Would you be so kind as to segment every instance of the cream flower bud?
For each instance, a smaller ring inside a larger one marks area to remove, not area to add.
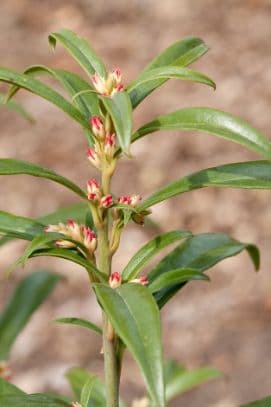
[[[92,77],[92,82],[94,87],[97,91],[99,93],[105,96],[112,96],[116,93],[121,91],[125,88],[124,87],[121,82],[122,78],[120,69],[118,68],[113,71],[109,73],[106,79],[102,77],[98,74],[96,73]]]
[[[123,204],[130,205],[131,203],[131,197],[129,196],[122,196],[118,198],[118,203]]]
[[[77,402],[72,402],[71,405],[71,407],[82,407],[82,406],[79,402],[75,401]]]
[[[70,218],[67,222],[67,231],[69,235],[73,240],[80,241],[82,237],[81,233],[81,229],[78,223],[71,219]]]
[[[139,195],[132,195],[131,197],[131,201],[130,205],[133,207],[135,207],[139,204],[142,199],[143,198]]]
[[[88,199],[92,201],[98,201],[101,197],[101,189],[99,183],[94,178],[89,180],[88,179],[87,185]]]
[[[71,248],[76,247],[76,244],[72,242],[65,240],[57,240],[56,242],[56,246],[60,248]]]
[[[148,284],[149,283],[147,277],[145,276],[141,276],[141,277],[131,280],[130,283],[136,283],[140,284],[144,286]]]
[[[99,157],[96,151],[92,148],[88,148],[87,152],[87,156],[89,160],[92,164],[92,165],[98,169],[102,168],[101,167],[101,162]]]
[[[113,198],[111,194],[107,195],[102,197],[100,203],[101,201],[101,206],[105,208],[107,208],[113,205]]]
[[[120,286],[121,284],[121,274],[118,272],[115,272],[111,273],[109,280],[109,283],[110,287],[114,289]]]
[[[105,137],[105,130],[104,125],[102,119],[98,116],[93,116],[90,121],[92,129],[93,134],[98,138],[103,140]]]
[[[96,233],[93,231],[87,226],[83,226],[82,228],[83,238],[83,243],[86,248],[91,252],[93,252],[96,250],[97,244]]]
[[[97,90],[98,93],[103,94],[105,93],[105,82],[106,82],[104,78],[99,75],[99,74],[96,73],[91,77],[94,88]]]
[[[113,158],[115,150],[116,139],[116,135],[113,133],[114,134],[107,133],[105,137],[105,142],[104,149],[106,157],[110,159]]]

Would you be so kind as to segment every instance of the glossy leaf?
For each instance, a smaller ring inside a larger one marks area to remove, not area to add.
[[[207,276],[196,270],[188,268],[178,268],[180,269],[175,269],[162,274],[152,281],[152,283],[148,286],[149,290],[153,293],[165,288],[169,287],[192,280],[209,280],[208,276]]]
[[[184,39],[176,42],[169,47],[160,54],[153,60],[145,68],[140,74],[137,80],[142,76],[148,71],[154,69],[170,65],[179,66],[185,67],[195,61],[208,51],[208,47],[201,39],[193,37],[188,37]],[[138,90],[137,88],[137,93],[133,95],[132,99],[134,108],[147,96],[154,90],[158,87],[165,83],[167,79],[160,79],[156,81],[146,84]]]
[[[170,367],[170,371],[165,378],[166,382],[166,401],[168,402],[177,396],[198,386],[210,380],[218,378],[222,376],[221,372],[216,369],[212,368],[204,368],[189,370],[173,362]],[[166,368],[167,371],[167,365]]]
[[[79,223],[84,224],[86,219],[86,215],[88,217],[90,212],[87,203],[76,203],[78,204],[74,204],[64,207],[63,207],[55,211],[43,216],[38,218],[38,221],[42,222],[45,225],[51,224],[55,224],[60,222],[64,222],[65,223],[68,219],[72,219]],[[94,227],[92,219],[91,220],[91,224],[88,225],[93,228]]]
[[[77,194],[82,198],[86,199],[86,193],[79,187],[71,181],[49,169],[39,166],[39,165],[23,161],[12,159],[8,159],[0,159],[0,175],[13,175],[22,174],[31,175],[37,177],[45,178],[51,180],[64,186],[71,190]]]
[[[78,326],[91,330],[102,335],[102,331],[101,328],[91,322],[90,321],[74,317],[66,317],[64,318],[59,318],[53,321],[53,322],[63,324],[67,324],[71,325]]]
[[[0,360],[6,359],[15,340],[31,316],[51,292],[55,285],[60,280],[60,276],[46,271],[38,271],[29,275],[20,282],[6,307],[0,317]]]
[[[0,81],[6,82],[11,84],[16,85],[29,91],[47,100],[58,107],[66,113],[73,119],[86,129],[89,129],[89,124],[88,122],[79,110],[75,107],[62,96],[50,87],[35,79],[25,74],[19,73],[10,69],[0,68]]]
[[[51,46],[55,48],[57,41],[61,43],[72,56],[81,66],[85,70],[87,74],[91,75],[96,72],[103,77],[107,77],[107,72],[105,66],[102,61],[86,40],[80,37],[75,33],[71,31],[66,29],[61,30],[50,34],[48,39]]]
[[[26,240],[31,240],[38,234],[42,233],[44,229],[44,225],[41,223],[32,219],[24,217],[14,215],[4,211],[0,211],[0,232],[6,234],[11,237]]]
[[[126,90],[130,97],[133,106],[137,103],[138,93],[140,94],[145,93],[144,88],[148,89],[150,85],[155,84],[159,81],[166,81],[169,79],[177,79],[186,80],[207,85],[212,87],[212,88],[216,89],[215,83],[209,78],[203,74],[199,72],[180,66],[175,66],[166,66],[149,70],[140,75],[138,79],[130,83]]]
[[[1,93],[0,94],[0,105],[3,105],[3,107],[7,106],[6,107],[14,111],[23,117],[27,120],[32,123],[34,122],[34,120],[30,114],[24,108],[20,103],[14,101],[10,101],[6,102],[5,99],[5,95]]]
[[[257,271],[259,267],[259,252],[256,246],[252,244],[240,242],[222,233],[206,233],[194,236],[184,242],[167,255],[157,266],[155,266],[148,276],[150,283],[163,274],[179,268],[191,268],[200,272],[203,272],[224,259],[236,255],[246,249]],[[185,284],[181,283],[168,288],[163,289],[155,293],[155,298],[160,308]]]
[[[188,237],[191,237],[191,232],[184,230],[176,230],[178,231],[173,231],[160,235],[146,243],[145,245],[140,248],[130,260],[124,269],[122,273],[122,278],[125,280],[130,280],[135,278],[139,274],[141,270],[147,262],[161,250],[167,246],[175,242]]]
[[[111,321],[112,325],[139,365],[141,369],[149,394],[153,403],[157,407],[165,407],[164,394],[163,373],[160,322],[159,311],[151,294],[146,287],[136,284],[123,284],[119,288],[113,289],[106,285],[99,284],[95,284],[95,291],[99,301],[105,312]]]
[[[150,133],[162,130],[191,130],[193,131],[198,130],[238,143],[247,147],[247,148],[260,154],[267,159],[271,159],[271,143],[258,131],[241,119],[224,112],[214,109],[202,107],[196,107],[194,108],[185,108],[172,113],[161,116],[141,127],[133,136],[132,141],[134,141]]]
[[[16,395],[25,394],[23,391],[11,383],[5,380],[0,377],[0,394],[1,396],[12,395]]]
[[[209,168],[194,173],[169,184],[165,187],[156,192],[141,203],[138,208],[143,210],[172,197],[179,194],[204,187],[224,187],[250,189],[271,189],[271,162],[262,160],[263,161],[252,161],[222,165],[217,167]]]
[[[130,99],[128,95],[124,90],[115,94],[112,98],[108,97],[100,97],[113,122],[116,132],[119,144],[121,148],[124,153],[129,154],[132,132],[132,108]]]
[[[251,402],[247,404],[242,405],[239,407],[270,407],[271,405],[271,396],[268,396],[262,399]]]
[[[0,396],[0,405],[4,407],[42,407],[70,407],[71,403],[64,400],[56,396],[52,396],[43,394],[34,394],[30,395],[14,395]]]

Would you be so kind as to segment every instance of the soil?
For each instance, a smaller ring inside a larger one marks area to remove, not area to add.
[[[60,46],[52,53],[47,46],[47,34],[62,27],[71,29],[88,39],[110,68],[121,67],[126,84],[159,52],[176,40],[189,35],[200,36],[210,47],[210,52],[193,66],[211,77],[218,83],[216,93],[203,85],[173,81],[165,85],[147,98],[135,112],[134,128],[160,114],[188,106],[211,106],[230,112],[243,118],[268,136],[270,131],[271,73],[270,66],[271,0],[227,0],[223,2],[212,0],[143,0],[95,1],[89,0],[59,1],[10,0],[0,4],[0,47],[1,65],[21,70],[33,63],[68,69],[81,74],[80,68]],[[213,366],[225,372],[223,378],[189,392],[173,402],[170,406],[213,407],[233,407],[270,394],[271,349],[271,320],[270,229],[271,219],[269,191],[249,191],[203,189],[176,198],[153,208],[152,220],[160,224],[159,228],[132,226],[124,233],[120,252],[114,263],[114,270],[121,270],[129,258],[147,239],[161,231],[185,227],[196,233],[215,231],[228,233],[237,239],[256,243],[262,252],[261,271],[256,275],[246,253],[220,263],[208,273],[212,283],[194,282],[186,286],[167,306],[162,313],[165,355],[191,367]],[[100,323],[100,314],[87,285],[87,277],[81,269],[61,260],[33,259],[24,270],[18,268],[8,282],[1,278],[1,304],[5,303],[14,287],[21,277],[38,268],[52,269],[66,277],[35,315],[15,344],[11,357],[14,382],[28,392],[55,391],[69,392],[64,373],[70,366],[81,366],[102,375],[101,341],[96,335],[71,327],[56,326],[49,321],[60,316],[78,316],[89,318],[95,323]],[[170,181],[200,169],[221,164],[260,158],[241,146],[203,134],[171,132],[152,135],[134,144],[132,151],[134,160],[124,159],[121,163],[113,186],[116,194],[141,193],[144,197]],[[21,91],[17,97],[37,120],[32,126],[12,112],[1,109],[1,129],[0,146],[1,156],[31,161],[49,167],[84,186],[85,180],[95,175],[85,158],[86,141],[81,129],[53,106],[34,95]],[[63,187],[40,179],[19,176],[1,178],[0,208],[19,215],[36,217],[77,201],[76,197]],[[122,392],[127,401],[144,394],[144,386],[134,362],[127,356],[122,382]],[[13,243],[0,249],[0,262],[2,271],[20,254],[24,244]]]

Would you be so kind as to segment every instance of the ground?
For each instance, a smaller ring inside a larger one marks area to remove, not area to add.
[[[243,118],[268,136],[270,125],[270,91],[271,75],[270,64],[271,4],[269,0],[225,1],[197,0],[121,0],[117,2],[84,0],[62,1],[9,0],[0,4],[0,47],[1,65],[21,70],[32,64],[41,64],[68,69],[81,73],[80,69],[60,46],[54,54],[47,46],[47,34],[62,27],[70,28],[88,39],[110,68],[120,67],[127,84],[148,61],[171,43],[187,35],[201,36],[210,47],[210,52],[193,66],[215,79],[217,86],[216,93],[201,85],[172,81],[146,99],[135,115],[134,128],[162,113],[186,106],[209,106],[228,111]],[[163,311],[164,345],[166,355],[190,367],[215,366],[224,372],[223,378],[188,393],[171,406],[212,407],[234,407],[270,393],[271,341],[270,319],[271,307],[270,295],[271,281],[269,248],[271,243],[270,226],[270,191],[240,191],[206,189],[193,192],[171,200],[154,208],[152,218],[159,223],[161,232],[176,228],[187,228],[196,233],[215,231],[228,233],[235,238],[257,244],[262,252],[261,271],[256,275],[246,253],[225,261],[208,272],[212,283],[195,282],[188,285]],[[45,390],[68,391],[63,374],[70,366],[81,366],[102,374],[101,344],[99,338],[83,330],[53,325],[50,320],[62,316],[82,316],[99,323],[100,314],[86,284],[86,274],[66,262],[34,259],[24,270],[17,269],[10,281],[1,280],[1,304],[6,301],[16,282],[27,273],[40,267],[54,269],[66,277],[35,316],[16,343],[11,358],[15,383],[31,393]],[[240,146],[207,135],[175,132],[152,135],[136,143],[132,150],[134,160],[123,159],[113,185],[115,194],[138,193],[146,196],[168,182],[199,169],[226,163],[260,158]],[[77,124],[71,124],[63,113],[36,96],[22,92],[18,96],[37,121],[33,127],[12,113],[1,109],[0,156],[28,160],[51,168],[84,186],[85,180],[95,175],[85,158],[86,141]],[[1,178],[0,208],[24,216],[38,216],[75,201],[75,197],[61,186],[42,180],[21,176]],[[114,263],[114,270],[120,270],[132,253],[159,230],[132,226],[125,232],[120,252]],[[132,360],[127,356],[122,383],[123,395],[128,400],[143,393],[143,384]],[[10,244],[0,250],[0,262],[2,271],[18,256],[23,244]]]

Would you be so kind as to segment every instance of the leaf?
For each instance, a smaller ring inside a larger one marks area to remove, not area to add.
[[[7,358],[13,344],[15,340],[28,321],[31,316],[48,296],[61,277],[55,274],[45,271],[38,271],[29,275],[20,282],[6,307],[0,317],[0,360],[3,360]]]
[[[160,322],[159,311],[151,294],[146,287],[136,284],[123,284],[119,288],[113,289],[106,285],[100,284],[95,284],[95,291],[99,301],[117,333],[134,357],[140,367],[149,393],[155,407],[164,407],[164,390],[161,341]]]
[[[0,175],[10,175],[25,174],[48,179],[60,184],[66,187],[71,190],[77,194],[82,198],[86,199],[86,193],[79,187],[71,181],[49,169],[39,166],[39,165],[23,161],[12,159],[0,159]]]
[[[144,89],[148,89],[151,84],[156,84],[162,80],[164,82],[170,79],[177,79],[186,80],[190,81],[204,84],[213,87],[213,89],[216,89],[216,85],[211,79],[204,75],[199,72],[180,66],[176,66],[171,65],[149,70],[140,75],[138,79],[130,83],[126,90],[130,97],[133,106],[137,103],[138,95],[146,93]]]
[[[199,130],[240,144],[245,146],[249,149],[263,155],[266,159],[271,159],[271,143],[258,131],[244,121],[227,113],[214,109],[202,107],[196,107],[192,108],[185,108],[172,113],[160,116],[142,127],[132,136],[132,142],[150,133],[160,130]]]
[[[208,47],[201,39],[193,37],[188,37],[173,44],[165,50],[153,60],[146,67],[140,74],[137,80],[142,76],[148,71],[154,69],[170,65],[179,66],[187,66],[199,58],[208,51]],[[166,82],[166,79],[160,79],[158,80],[147,84],[143,87],[137,90],[137,94],[133,96],[133,109],[147,96],[154,90],[161,85]]]
[[[178,231],[173,231],[160,235],[146,243],[145,245],[140,248],[130,260],[122,272],[122,276],[123,280],[130,280],[135,278],[139,273],[144,265],[155,255],[161,250],[167,246],[177,241],[192,236],[191,232],[184,230],[176,230]]]
[[[271,396],[268,396],[264,398],[263,399],[254,401],[247,404],[245,404],[239,407],[270,407],[271,405]]]
[[[34,120],[30,114],[26,111],[22,105],[17,102],[13,101],[11,101],[5,102],[5,95],[1,93],[0,94],[0,104],[5,106],[21,115],[23,117],[27,120],[32,123],[34,123]]]
[[[161,262],[151,270],[148,276],[150,283],[163,274],[179,268],[191,268],[200,272],[203,272],[224,259],[236,255],[246,249],[257,271],[259,267],[259,252],[256,246],[248,243],[243,243],[231,238],[228,235],[220,233],[204,233],[192,237],[184,242],[163,258]],[[181,283],[159,291],[155,294],[155,298],[160,308],[185,284]]]
[[[63,324],[68,324],[78,326],[82,326],[80,327],[86,328],[102,335],[102,331],[101,328],[91,322],[90,321],[74,317],[67,317],[63,318],[59,318],[53,321],[53,322]]]
[[[80,403],[82,407],[88,407],[88,403],[89,403],[92,391],[96,378],[89,378],[84,385],[81,391],[80,399]]]
[[[59,397],[42,394],[33,394],[31,395],[14,395],[0,396],[0,405],[7,407],[40,407],[69,407],[72,405],[68,402]]]
[[[73,119],[86,129],[89,129],[89,123],[78,109],[76,108],[62,96],[54,90],[48,86],[37,80],[32,78],[25,74],[19,73],[10,69],[0,68],[0,81],[6,82],[11,84],[16,85],[29,91],[47,100],[58,107],[66,113]]]
[[[0,394],[1,396],[12,395],[25,394],[23,391],[11,383],[7,381],[6,381],[0,377]]]
[[[49,214],[43,216],[37,219],[45,225],[51,224],[55,224],[61,222],[65,222],[69,219],[73,219],[74,220],[78,223],[83,224],[85,223],[86,216],[90,214],[89,208],[87,204],[85,203],[76,203],[78,204],[74,204],[64,207],[63,207]],[[89,226],[93,228],[93,222],[91,218],[91,226],[89,223]]]
[[[179,194],[204,187],[224,187],[250,189],[271,189],[271,165],[270,161],[250,161],[246,162],[229,164],[205,169],[182,178],[170,184],[156,192],[146,199],[138,206],[138,210],[143,210],[149,208],[149,207]]]
[[[153,293],[165,288],[178,284],[192,280],[209,280],[209,277],[196,270],[188,268],[178,268],[180,269],[175,269],[162,274],[152,281],[152,283],[148,286],[149,290]]]
[[[50,44],[54,49],[58,40],[61,43],[77,62],[78,62],[88,75],[92,75],[96,72],[103,77],[107,77],[107,72],[105,66],[102,61],[95,52],[86,40],[80,37],[72,31],[65,29],[50,34],[48,38]]]
[[[130,147],[132,132],[132,108],[130,99],[128,95],[125,91],[117,92],[113,97],[100,97],[113,122],[116,132],[119,144],[123,152],[129,155],[129,151]]]
[[[36,235],[42,233],[44,229],[44,225],[32,219],[24,217],[16,216],[7,212],[0,211],[0,232],[7,234],[12,237],[22,239],[28,240],[32,240]]]
[[[213,379],[220,378],[222,375],[220,371],[216,369],[212,368],[204,368],[189,370],[185,369],[184,367],[174,363],[171,367],[170,375],[166,379],[166,401],[168,402],[177,396],[182,394],[187,391],[192,389],[208,381]]]

